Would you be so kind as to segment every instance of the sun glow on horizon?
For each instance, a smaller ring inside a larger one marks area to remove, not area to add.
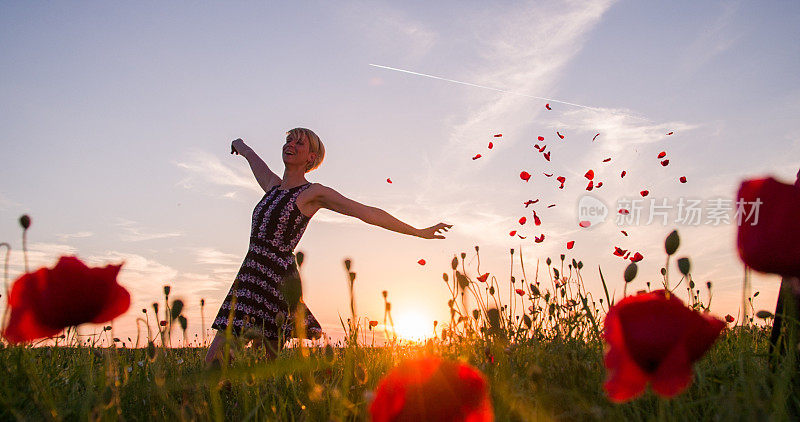
[[[397,315],[395,319],[395,328],[399,337],[410,340],[420,340],[427,338],[433,337],[433,320],[425,313],[418,310],[415,310]]]

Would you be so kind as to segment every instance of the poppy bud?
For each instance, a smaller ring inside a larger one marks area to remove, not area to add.
[[[163,288],[163,289],[165,296],[169,296],[171,289],[172,288],[168,285],[165,285]]]
[[[626,283],[628,283],[632,281],[636,276],[638,271],[638,266],[634,263],[630,263],[627,267],[624,273],[624,278]]]
[[[386,299],[388,295],[388,291],[387,290],[383,290],[382,293],[383,298]]]
[[[30,227],[31,221],[30,217],[26,213],[19,218],[19,222],[23,229],[27,230]]]
[[[458,258],[454,256],[454,257],[451,262],[451,267],[454,271],[457,268],[458,264]]]
[[[304,260],[304,253],[298,251],[295,255],[297,265],[299,268],[302,264]]]
[[[351,265],[351,260],[349,259],[345,259],[344,262],[345,267],[348,272],[350,271]]]
[[[462,260],[465,259],[466,255],[466,253],[462,252],[460,255]]]
[[[679,246],[680,240],[678,235],[677,230],[673,230],[668,236],[665,241],[665,250],[668,255],[674,254]]]
[[[687,275],[689,273],[690,269],[690,263],[689,259],[684,257],[685,258],[682,258],[678,259],[678,266],[680,271],[683,275]]]

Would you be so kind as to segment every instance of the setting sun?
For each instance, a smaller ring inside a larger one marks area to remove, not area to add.
[[[410,340],[420,340],[434,336],[433,335],[433,320],[427,316],[427,314],[417,311],[413,311],[400,314],[395,318],[395,326],[398,336]]]

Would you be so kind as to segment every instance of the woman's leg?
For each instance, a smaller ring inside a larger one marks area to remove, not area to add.
[[[274,359],[277,355],[280,350],[281,343],[277,340],[273,340],[258,338],[252,340],[252,348],[259,348],[263,347],[265,350],[266,356],[268,360]]]
[[[206,364],[210,364],[217,358],[222,361],[224,354],[222,347],[224,346],[225,342],[225,333],[221,331],[217,331],[215,336],[210,345],[207,352],[205,359]],[[230,355],[231,361],[233,358],[233,354],[231,350]]]

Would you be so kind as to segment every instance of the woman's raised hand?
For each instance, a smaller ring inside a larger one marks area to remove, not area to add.
[[[442,232],[446,232],[453,226],[448,224],[443,223],[439,223],[439,224],[420,230],[420,234],[419,237],[427,239],[444,239],[444,236],[437,233]]]
[[[231,154],[235,154],[239,155],[246,150],[247,146],[242,139],[238,138],[236,140],[232,141],[231,146]]]

